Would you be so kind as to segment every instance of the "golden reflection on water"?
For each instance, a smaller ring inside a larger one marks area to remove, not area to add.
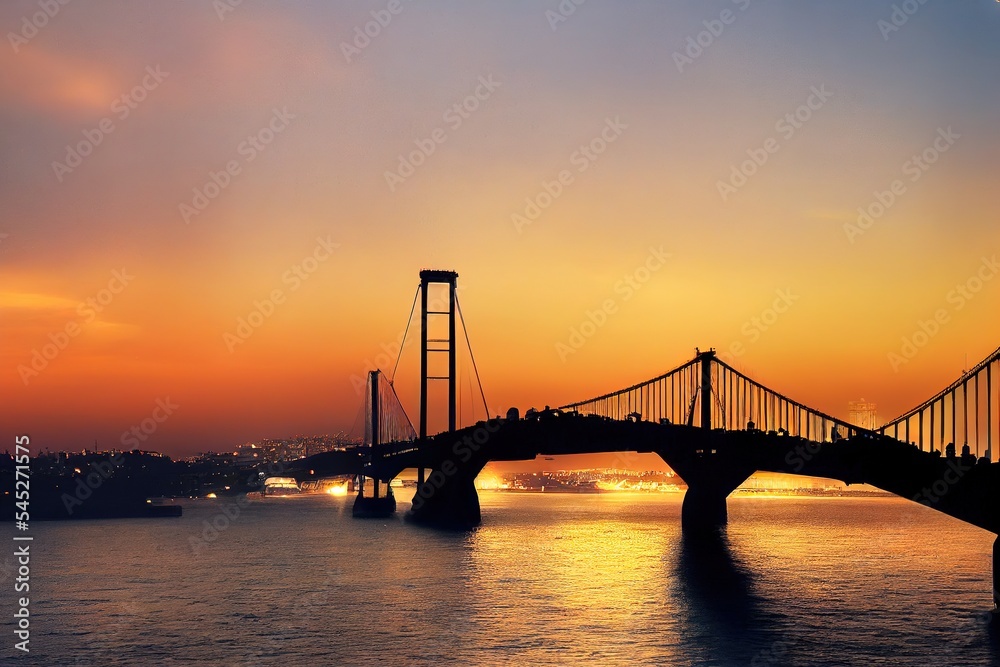
[[[548,619],[544,635],[549,644],[540,654],[558,651],[568,659],[584,660],[591,654],[597,637],[602,637],[604,656],[663,657],[662,646],[678,642],[662,625],[657,633],[649,632],[649,615],[666,618],[677,616],[676,602],[670,597],[670,567],[664,556],[676,552],[680,532],[675,516],[660,517],[629,512],[633,494],[610,495],[546,497],[538,511],[548,517],[522,517],[524,530],[510,530],[509,524],[494,527],[488,523],[471,537],[471,587],[487,617],[482,619],[503,635],[499,641],[516,643],[525,637],[539,637],[539,619]],[[483,504],[499,504],[489,511],[501,511],[509,498],[487,498]],[[679,503],[668,514],[679,514]]]
[[[754,658],[783,660],[813,643],[815,633],[863,645],[897,615],[910,613],[915,602],[938,610],[958,635],[978,642],[976,592],[990,571],[990,536],[957,521],[901,499],[742,498],[729,500],[730,526],[718,540],[685,541],[680,530],[680,497],[616,494],[526,497],[483,493],[483,515],[496,517],[469,537],[469,596],[475,600],[477,624],[489,629],[491,640],[500,646],[515,647],[527,663],[552,661],[554,653],[569,662],[592,660],[597,651],[607,661],[685,665],[724,664],[738,656],[744,665]],[[927,534],[940,534],[943,543],[928,550]],[[827,628],[824,617],[838,617],[837,628]],[[926,584],[926,594],[913,597]]]
[[[396,518],[368,521],[351,519],[351,498],[327,495],[251,503],[196,556],[189,541],[220,515],[225,499],[192,501],[181,519],[122,522],[56,522],[39,526],[34,549],[45,576],[31,582],[36,597],[38,650],[24,665],[70,664],[66,656],[80,657],[80,664],[155,664],[168,656],[195,664],[274,664],[649,665],[809,665],[849,664],[926,665],[928,656],[940,656],[939,664],[1000,664],[1000,657],[975,617],[990,603],[991,535],[902,499],[735,498],[729,501],[730,525],[718,540],[690,541],[681,536],[679,495],[630,493],[567,495],[482,492],[483,527],[464,534],[419,528],[403,522],[404,500]]]

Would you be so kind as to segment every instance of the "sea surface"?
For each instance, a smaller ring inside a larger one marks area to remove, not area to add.
[[[399,517],[387,520],[352,520],[351,498],[320,496],[254,501],[233,517],[232,499],[186,501],[182,519],[32,523],[30,655],[14,651],[13,625],[6,620],[0,662],[5,665],[713,665],[915,665],[1000,665],[1000,642],[984,622],[984,611],[991,606],[992,535],[908,501],[892,498],[730,498],[730,522],[724,539],[694,545],[680,535],[680,494],[553,495],[482,492],[483,527],[468,533],[445,533],[409,525]],[[1,557],[3,618],[10,619],[14,607],[12,557]]]

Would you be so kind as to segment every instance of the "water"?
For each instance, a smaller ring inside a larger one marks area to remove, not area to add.
[[[11,624],[4,627],[3,665],[747,665],[1000,665],[998,646],[979,614],[990,605],[992,535],[901,499],[731,498],[727,542],[699,547],[684,543],[680,533],[680,496],[655,494],[523,495],[483,492],[484,525],[470,534],[442,533],[393,521],[352,520],[349,498],[317,497],[270,499],[251,504],[210,542],[201,541],[206,520],[222,524],[224,500],[187,501],[184,518],[33,524],[31,655],[14,655]],[[5,619],[13,608],[10,568],[5,567],[2,603]]]

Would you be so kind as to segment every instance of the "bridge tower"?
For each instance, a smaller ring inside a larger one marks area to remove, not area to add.
[[[700,391],[701,413],[701,427],[708,430],[712,429],[712,367],[716,354],[714,348],[706,352],[699,352],[701,374]]]
[[[717,399],[713,392],[713,365],[716,361],[716,350],[699,351],[700,381],[699,393],[700,407],[700,426],[704,433],[704,443],[700,448],[688,453],[669,456],[664,453],[660,454],[688,485],[682,505],[682,526],[687,533],[710,531],[725,525],[728,519],[727,497],[757,469],[752,463],[733,456],[719,456],[714,444],[716,438],[712,431],[713,426],[712,419],[713,406]]]
[[[420,402],[419,429],[419,438],[421,442],[426,441],[428,426],[428,383],[434,381],[446,381],[448,385],[448,431],[454,431],[456,427],[457,386],[456,381],[456,295],[458,274],[454,271],[434,270],[422,270],[420,274],[421,310]],[[430,285],[447,285],[448,294],[446,310],[428,310]],[[447,354],[448,375],[429,375],[430,363],[430,354]],[[443,317],[447,318],[448,338],[429,338],[429,322]],[[425,470],[421,467],[418,471],[418,488],[424,484]]]
[[[364,473],[359,473],[358,478],[358,492],[353,508],[352,516],[363,518],[383,518],[391,515],[396,509],[396,504],[391,488],[387,484],[384,497],[380,497],[380,485],[378,477],[372,477],[373,487],[373,495],[366,498],[364,494],[365,478]],[[369,396],[370,422],[367,426],[370,430],[370,452],[374,452],[381,443],[381,436],[380,429],[384,426],[381,422],[382,408],[379,391],[381,370],[374,370],[369,372],[370,397]],[[368,459],[372,456],[369,452]]]
[[[419,432],[419,442],[422,447],[427,447],[428,428],[429,384],[436,381],[447,382],[448,392],[448,432],[454,432],[457,426],[456,315],[461,319],[461,311],[457,301],[457,273],[453,271],[424,270],[420,272],[421,284],[421,382]],[[417,490],[406,520],[426,525],[464,529],[479,525],[481,518],[479,500],[475,485],[475,478],[485,461],[481,462],[445,459],[434,463],[432,468],[418,468],[418,481]],[[431,285],[444,285],[447,289],[447,299],[429,298]],[[444,363],[431,364],[433,355],[447,355],[447,374],[443,374]],[[446,319],[447,337],[441,338],[443,325],[431,326],[442,319]]]

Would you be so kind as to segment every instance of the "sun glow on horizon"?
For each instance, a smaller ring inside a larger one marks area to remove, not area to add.
[[[341,3],[240,8],[219,28],[198,8],[139,0],[125,8],[87,7],[85,21],[70,8],[0,60],[3,117],[11,131],[0,170],[6,222],[0,234],[1,393],[20,426],[54,450],[115,446],[164,399],[180,405],[141,445],[176,456],[222,450],[265,437],[352,430],[363,396],[355,380],[375,365],[393,366],[421,267],[457,270],[464,318],[491,413],[583,400],[649,379],[689,359],[695,346],[738,351],[733,363],[767,386],[832,415],[846,418],[847,402],[869,396],[886,415],[902,413],[959,377],[965,363],[994,350],[1000,282],[991,278],[959,308],[947,295],[967,283],[1000,242],[990,178],[1000,147],[994,124],[1000,17],[976,3],[924,5],[913,21],[884,40],[877,27],[885,9],[858,1],[755,7],[680,73],[674,55],[705,27],[703,6],[654,2],[590,7],[553,31],[545,19],[521,4],[431,4],[401,20],[349,60],[339,46],[367,14]],[[419,412],[419,322],[412,322],[393,385],[412,418]],[[460,359],[462,423],[483,418],[470,358]],[[950,128],[960,136],[916,181],[905,168]],[[949,322],[899,367],[890,362],[941,308]],[[823,86],[831,93],[790,136],[776,128]],[[23,6],[8,2],[0,11],[8,26],[23,26]],[[846,232],[877,205],[885,210],[856,234]],[[719,191],[751,159],[737,192]],[[762,165],[759,149],[770,136],[779,143]],[[147,68],[166,73],[152,90]],[[431,431],[446,421],[435,406]],[[129,114],[111,110],[125,95]]]

